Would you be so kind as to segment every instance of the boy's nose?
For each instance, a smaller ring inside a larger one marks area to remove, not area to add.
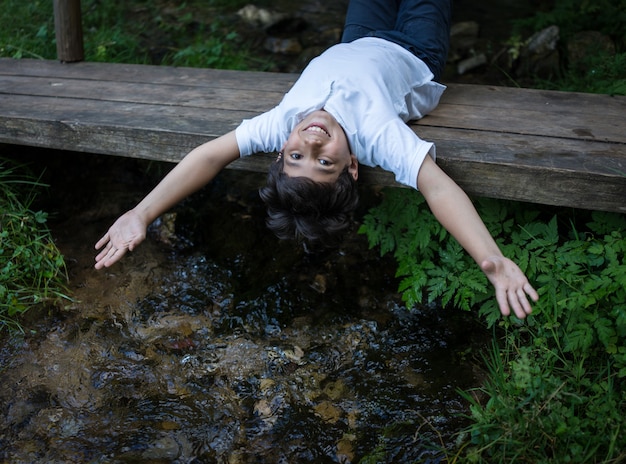
[[[322,145],[320,141],[316,140],[309,140],[305,141],[304,147],[306,151],[311,156],[317,156],[322,148]]]

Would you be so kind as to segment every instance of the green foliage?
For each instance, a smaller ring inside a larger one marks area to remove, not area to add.
[[[230,29],[229,23],[220,11],[235,11],[246,3],[238,0],[226,0],[210,1],[193,0],[175,5],[165,1],[149,2],[142,0],[123,2],[92,0],[81,1],[85,61],[173,65],[182,66],[264,70],[269,67],[269,63],[253,58],[245,41]],[[5,0],[3,4],[3,14],[0,18],[0,57],[51,59],[56,59],[55,29],[52,2]]]
[[[250,60],[247,56],[236,52],[237,44],[236,40],[238,37],[235,32],[226,33],[223,37],[218,35],[215,32],[207,38],[203,34],[196,36],[193,43],[175,52],[168,54],[163,60],[162,64],[177,66],[200,67],[204,67],[224,69],[235,69],[244,70],[248,69],[248,64]],[[212,30],[218,30],[215,24]]]
[[[471,417],[475,423],[469,428],[470,444],[464,450],[464,462],[495,463],[595,463],[621,462],[626,456],[622,455],[626,441],[622,432],[626,423],[624,412],[626,402],[623,392],[624,382],[615,375],[609,363],[602,364],[579,353],[566,355],[555,346],[549,347],[542,338],[536,338],[534,344],[520,344],[517,335],[509,334],[508,348],[502,351],[496,345],[489,360],[490,376],[479,394],[488,398],[484,404],[478,401],[476,392],[464,394],[471,405]]]
[[[377,207],[372,208],[366,216],[359,232],[367,235],[370,247],[380,246],[381,255],[392,253],[398,263],[397,277],[401,278],[399,289],[407,306],[438,301],[445,305],[451,304],[467,310],[476,305],[485,301],[489,295],[486,277],[466,254],[456,240],[450,236],[431,213],[422,197],[404,189],[390,189],[385,192],[384,201]],[[489,224],[510,227],[504,224],[490,221]],[[500,213],[494,210],[490,213],[496,216]]]
[[[517,262],[537,288],[541,298],[523,326],[516,319],[502,320],[492,293],[479,273],[469,271],[478,268],[438,226],[421,198],[409,190],[386,192],[382,204],[370,211],[361,228],[372,246],[380,246],[381,253],[393,253],[398,263],[398,272],[405,301],[410,305],[437,299],[464,309],[476,308],[489,325],[502,327],[506,332],[501,350],[496,344],[489,362],[489,378],[478,394],[464,394],[471,405],[471,417],[474,422],[469,431],[471,440],[463,450],[466,462],[532,462],[615,462],[626,457],[626,434],[620,432],[626,429],[626,235],[626,218],[622,215],[598,212],[589,213],[579,212],[568,220],[554,216],[543,219],[535,209],[529,210],[519,204],[489,200],[478,200],[477,209],[505,254]]]
[[[0,17],[0,57],[27,58],[37,58],[54,57],[56,53],[56,46],[54,42],[55,27],[52,2],[39,0],[28,2],[23,2],[16,0],[3,2]]]
[[[522,30],[536,31],[552,25],[558,25],[561,32],[561,36],[566,40],[579,31],[594,30],[601,32],[610,36],[622,46],[626,45],[626,0],[555,0],[551,5],[550,9],[545,11],[539,10],[532,17],[515,21],[513,31],[518,34]]]
[[[4,328],[14,329],[19,328],[17,316],[37,304],[56,301],[62,298],[68,298],[64,294],[66,278],[63,257],[55,245],[46,226],[47,214],[41,211],[34,211],[29,208],[35,198],[35,189],[41,185],[18,175],[15,167],[10,167],[7,161],[0,160],[0,330]]]
[[[559,26],[561,40],[564,50],[569,40],[577,33],[585,31],[597,31],[609,36],[615,45],[615,53],[604,50],[595,43],[591,44],[585,56],[573,66],[566,64],[559,77],[549,81],[538,79],[533,83],[533,87],[566,91],[601,93],[613,95],[626,95],[626,0],[556,0],[547,11],[539,10],[531,17],[514,21],[512,38],[508,41],[510,45],[519,44],[519,37],[527,37],[531,34],[552,25]]]
[[[561,77],[554,81],[537,80],[534,87],[544,89],[577,92],[602,93],[612,95],[626,95],[626,52],[613,54],[595,51],[588,54],[575,69],[568,68],[563,72]]]

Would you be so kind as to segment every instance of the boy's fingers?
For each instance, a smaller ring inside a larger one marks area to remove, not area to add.
[[[104,250],[96,257],[96,261],[95,268],[100,269],[104,267],[108,268],[114,264],[122,258],[126,252],[126,249],[118,249],[114,247],[111,247]]]
[[[520,303],[518,294],[513,290],[507,292],[509,303],[513,310],[513,312],[517,318],[522,319],[525,317],[525,314]]]
[[[510,314],[510,310],[506,293],[506,291],[498,289],[496,289],[496,299],[498,303],[501,313],[504,316],[509,316]]]
[[[103,247],[108,241],[109,243],[109,233],[107,232],[95,245],[95,249],[99,249]]]
[[[524,290],[530,297],[534,302],[538,302],[539,298],[538,292],[534,289],[530,283],[526,283],[525,287],[524,285]]]
[[[104,263],[104,267],[109,267],[121,259],[121,257],[125,254],[125,250],[117,249],[112,249],[111,253]]]
[[[514,311],[518,319],[525,319],[528,314],[530,310],[528,303],[524,294],[521,291],[522,295],[520,295],[517,293],[514,294]]]

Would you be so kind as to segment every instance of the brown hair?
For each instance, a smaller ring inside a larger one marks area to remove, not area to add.
[[[336,246],[351,224],[352,214],[358,205],[358,191],[356,181],[345,168],[334,183],[326,183],[316,182],[306,177],[290,177],[283,172],[283,162],[281,158],[270,166],[266,186],[259,190],[260,197],[266,205],[268,213],[267,226],[281,239],[294,239],[304,242],[311,248],[324,248]]]

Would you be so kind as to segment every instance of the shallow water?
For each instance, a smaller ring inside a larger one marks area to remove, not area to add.
[[[47,176],[52,186],[43,203],[60,211],[50,225],[67,260],[73,301],[64,311],[31,312],[25,322],[25,336],[2,337],[0,395],[0,455],[5,462],[225,462],[229,463],[422,462],[437,457],[436,446],[454,447],[455,435],[467,424],[460,416],[468,411],[457,390],[479,385],[479,371],[471,361],[484,347],[486,333],[469,315],[436,307],[406,310],[396,292],[395,263],[368,249],[364,237],[352,233],[340,249],[322,256],[308,256],[293,244],[281,244],[264,229],[264,211],[254,189],[264,180],[257,175],[225,172],[209,187],[180,206],[168,227],[153,227],[147,242],[117,265],[105,271],[93,270],[93,244],[118,213],[136,202],[160,174],[150,175],[149,163],[88,155],[40,152],[34,156],[39,165],[48,164]],[[364,191],[364,203],[376,202],[376,192]]]

